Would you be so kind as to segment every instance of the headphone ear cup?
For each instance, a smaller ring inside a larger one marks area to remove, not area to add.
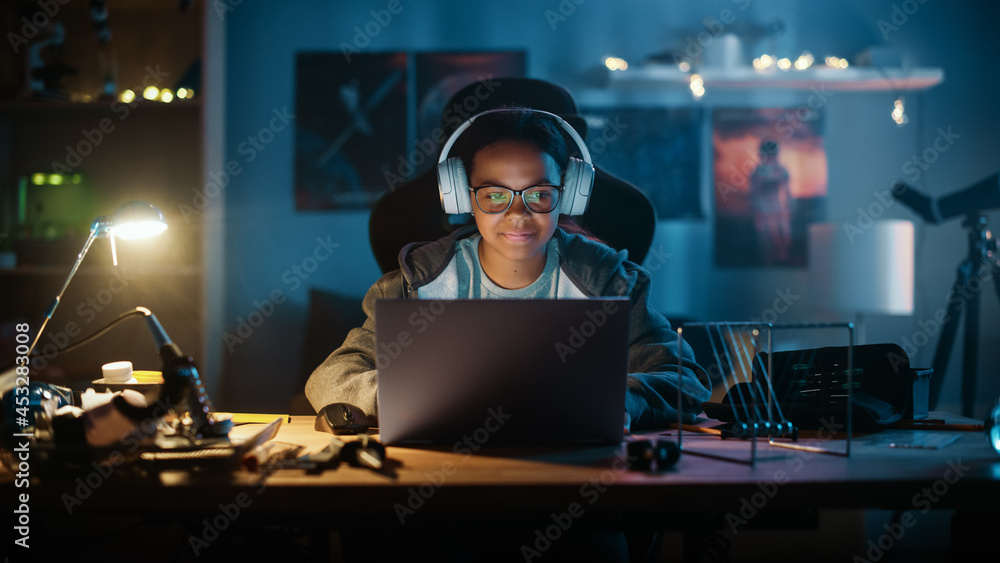
[[[569,215],[581,215],[586,211],[592,191],[594,179],[594,167],[590,164],[577,158],[570,158],[563,179],[564,188],[559,209],[560,214]]]
[[[442,209],[449,214],[460,214],[472,212],[469,190],[470,190],[464,165],[461,159],[457,157],[452,157],[439,163],[437,172]]]

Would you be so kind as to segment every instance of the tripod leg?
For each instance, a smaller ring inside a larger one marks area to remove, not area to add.
[[[967,304],[963,296],[972,266],[967,262],[963,262],[957,269],[956,279],[947,299],[947,315],[942,328],[932,364],[933,372],[930,385],[929,404],[931,409],[935,408],[938,402],[945,372],[950,358],[951,352],[961,315]]]
[[[979,303],[980,299],[979,292],[975,291],[969,298],[966,304],[966,314],[964,330],[962,376],[962,415],[966,417],[973,417],[978,358]]]

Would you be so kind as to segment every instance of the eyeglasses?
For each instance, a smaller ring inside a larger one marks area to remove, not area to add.
[[[549,213],[555,210],[558,204],[560,192],[560,186],[538,185],[519,191],[515,191],[504,187],[488,186],[473,188],[478,207],[486,214],[497,214],[505,212],[511,207],[514,197],[519,193],[526,208],[532,212],[542,214]]]

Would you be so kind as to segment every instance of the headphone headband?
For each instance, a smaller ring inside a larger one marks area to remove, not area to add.
[[[473,123],[477,118],[487,114],[503,112],[527,112],[545,115],[556,122],[576,145],[582,158],[578,159],[571,157],[564,173],[562,200],[559,209],[560,214],[581,215],[586,209],[593,185],[594,169],[589,151],[584,141],[576,130],[561,117],[549,112],[527,108],[499,108],[481,112],[472,116],[458,127],[445,142],[438,160],[438,171],[439,193],[444,211],[451,214],[468,213],[472,211],[468,194],[469,186],[464,164],[459,157],[449,157],[450,151],[457,140]]]
[[[546,111],[524,108],[509,109],[499,108],[497,109],[487,110],[472,116],[458,127],[451,135],[446,142],[441,151],[438,163],[440,164],[446,161],[452,147],[464,131],[469,128],[476,119],[484,115],[494,113],[520,111],[541,114],[549,117],[558,123],[566,134],[573,140],[580,152],[583,162],[592,166],[592,160],[588,149],[585,143],[576,130],[558,115]]]

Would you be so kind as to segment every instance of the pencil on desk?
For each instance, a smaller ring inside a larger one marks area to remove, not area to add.
[[[285,414],[246,413],[215,413],[216,415],[229,416],[233,424],[262,423],[269,423],[279,418],[287,423],[291,423],[291,415]]]
[[[937,423],[928,423],[914,422],[912,423],[898,423],[892,426],[897,429],[918,430],[938,430],[961,431],[966,431],[981,432],[985,430],[984,425],[978,424],[959,424]]]

